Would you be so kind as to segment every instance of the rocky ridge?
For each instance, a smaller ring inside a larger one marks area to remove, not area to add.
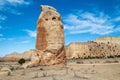
[[[102,43],[110,43],[108,42],[113,43],[120,44],[120,37],[113,37],[107,36],[109,37],[102,37],[98,38],[93,42]]]
[[[110,57],[120,56],[120,37],[100,37],[102,38],[98,38],[94,41],[88,42],[77,42],[71,43],[71,44],[67,46],[66,50],[66,54],[68,59],[73,58],[88,58],[99,57],[97,58],[102,57],[107,57],[105,58]]]

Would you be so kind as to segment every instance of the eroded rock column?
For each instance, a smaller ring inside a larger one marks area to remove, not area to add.
[[[40,63],[40,65],[48,65],[61,64],[65,64],[66,62],[66,58],[64,44],[64,31],[61,18],[60,14],[57,11],[57,10],[52,7],[48,6],[41,6],[42,11],[39,17],[37,24],[37,34],[36,49],[42,51],[42,53],[38,53],[39,56],[41,56]]]

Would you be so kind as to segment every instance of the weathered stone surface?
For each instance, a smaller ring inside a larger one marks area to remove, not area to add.
[[[41,7],[42,11],[39,17],[37,25],[37,34],[36,49],[41,51],[40,53],[38,52],[41,62],[40,60],[40,65],[48,65],[61,64],[65,64],[66,60],[65,55],[66,57],[65,53],[64,44],[64,31],[61,18],[60,14],[58,13],[56,9],[50,6],[44,6],[42,5]]]
[[[113,43],[120,44],[120,37],[99,37],[101,38],[97,38],[94,42],[101,43],[110,43],[108,42]]]
[[[47,6],[41,6],[42,11],[38,20],[37,29],[37,37],[36,48],[39,50],[44,51],[48,51],[56,54],[60,52],[58,51],[64,47],[64,32],[61,20],[61,16],[60,15],[53,7]]]
[[[30,65],[36,66],[41,65],[48,65],[65,64],[66,62],[66,57],[64,45],[64,31],[61,18],[60,14],[57,11],[57,10],[50,6],[42,5],[41,7],[42,11],[39,17],[37,24],[37,30],[36,47],[36,53],[33,53],[31,57],[31,62],[25,65],[24,64],[24,68],[28,67]]]
[[[7,67],[3,67],[2,69],[1,67],[1,71],[7,71],[11,72],[11,70]]]
[[[72,43],[66,47],[66,55],[68,59],[73,58],[83,58],[98,57],[111,57],[112,55],[112,57],[120,55],[120,45],[118,44],[108,42],[110,43],[102,43],[90,42],[82,43],[78,42],[76,43]]]
[[[7,57],[9,58],[5,57],[1,57],[0,60],[0,62],[14,62],[20,60],[18,58],[10,57],[11,58]]]
[[[0,77],[2,75],[3,76],[7,76],[11,74],[9,71],[0,71]]]
[[[7,76],[11,74],[11,70],[7,67],[3,67],[2,69],[1,67],[0,74],[1,75]]]

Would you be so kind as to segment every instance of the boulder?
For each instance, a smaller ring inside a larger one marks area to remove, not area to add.
[[[1,71],[7,71],[11,72],[11,70],[7,67],[3,67],[2,69],[1,67]]]
[[[5,76],[9,76],[11,73],[8,71],[0,71],[0,75]]]
[[[2,69],[1,67],[0,74],[0,75],[9,76],[11,74],[11,70],[7,67],[3,67]]]

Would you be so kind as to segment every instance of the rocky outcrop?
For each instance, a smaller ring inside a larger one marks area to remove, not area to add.
[[[93,42],[102,43],[113,43],[120,44],[120,37],[100,37],[102,38],[98,38]]]
[[[38,53],[40,57],[40,61],[41,59],[40,64],[42,65],[46,65],[61,64],[65,64],[66,60],[65,55],[66,57],[65,53],[64,44],[64,31],[61,18],[60,14],[58,13],[56,9],[50,6],[44,6],[42,5],[41,7],[42,11],[39,17],[37,25],[37,34],[36,49],[41,51],[38,52]]]
[[[36,53],[33,53],[31,58],[31,62],[27,64],[33,65],[31,64],[34,64],[34,66],[43,65],[52,65],[65,64],[66,62],[65,46],[64,45],[64,31],[62,23],[62,20],[60,15],[55,8],[54,8],[50,6],[42,5],[41,7],[42,11],[39,17],[37,24],[37,31],[36,46]],[[24,65],[25,67],[28,65]]]
[[[11,70],[7,67],[3,67],[2,69],[1,67],[0,73],[0,77],[1,75],[5,76],[9,76],[11,74]]]
[[[39,17],[37,25],[37,38],[36,45],[36,49],[46,52],[50,52],[55,54],[60,53],[61,49],[62,51],[64,47],[64,32],[62,23],[60,14],[57,12],[57,10],[52,7],[48,6],[41,6],[42,11]]]
[[[15,62],[19,60],[19,58],[15,58],[9,57],[11,58],[4,57],[0,57],[0,62]]]
[[[31,55],[34,50],[30,50],[26,51],[22,53],[20,53],[14,52],[10,54],[5,56],[7,58],[16,58],[20,59],[23,58],[27,60],[29,60],[31,56]]]
[[[79,43],[72,43],[69,45],[68,46],[66,49],[66,55],[68,59],[73,58],[88,58],[92,57],[90,58],[97,57],[111,57],[112,56],[113,57],[119,55],[120,55],[120,45],[119,44],[109,43],[103,43],[89,42],[83,43],[77,42]]]
[[[34,50],[28,50],[30,51],[26,51],[22,53],[20,53],[14,52],[5,56],[1,58],[0,59],[1,62],[13,62],[17,61],[22,58],[23,58],[27,61],[28,60],[29,61],[31,57],[31,54],[34,53]]]

